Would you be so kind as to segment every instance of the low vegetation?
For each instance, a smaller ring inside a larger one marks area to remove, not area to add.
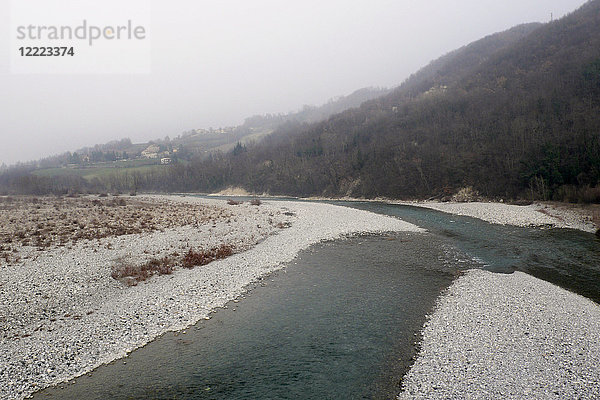
[[[185,254],[180,264],[185,268],[192,268],[196,266],[202,266],[216,260],[225,258],[230,256],[235,252],[232,246],[224,244],[220,246],[212,249],[207,250],[195,251],[191,249]]]
[[[455,202],[474,202],[482,199],[481,198],[478,192],[470,186],[462,188],[459,191],[451,197],[451,200]]]
[[[54,246],[71,246],[82,240],[99,240],[110,237],[158,231],[183,226],[200,226],[230,221],[233,214],[224,208],[162,201],[151,202],[134,199],[107,195],[106,197],[63,197],[47,196],[43,197],[17,196],[0,197],[0,262],[18,261],[22,247],[31,247],[44,250]]]
[[[134,286],[156,274],[161,275],[172,274],[175,267],[175,262],[170,257],[166,256],[160,259],[154,258],[141,265],[136,265],[122,258],[118,259],[112,266],[111,277],[122,282],[129,286]]]
[[[112,278],[124,283],[129,286],[134,286],[146,280],[155,275],[167,275],[172,274],[177,267],[181,267],[189,269],[199,266],[203,266],[208,264],[213,261],[226,258],[234,254],[234,247],[226,244],[221,245],[207,250],[195,250],[190,248],[186,254],[182,256],[174,254],[160,258],[153,258],[143,264],[137,265],[131,261],[124,258],[117,259],[112,266],[111,273]]]

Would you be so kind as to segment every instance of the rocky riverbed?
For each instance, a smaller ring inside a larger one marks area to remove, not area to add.
[[[181,330],[203,318],[209,318],[211,311],[242,295],[247,286],[292,260],[300,251],[315,243],[361,232],[422,231],[417,227],[396,219],[353,209],[322,204],[289,202],[265,202],[258,206],[247,203],[235,205],[222,200],[208,200],[190,197],[160,196],[140,196],[134,200],[125,199],[126,205],[118,205],[106,216],[107,205],[95,218],[102,218],[103,224],[128,227],[127,215],[142,215],[147,228],[135,233],[120,230],[98,237],[61,240],[60,232],[48,245],[40,246],[18,243],[1,266],[0,285],[0,398],[20,399],[40,389],[88,372],[100,365],[122,357],[168,330]],[[230,245],[236,250],[234,255],[200,267],[188,269],[176,265],[172,273],[155,275],[130,287],[110,276],[114,265],[124,259],[133,264],[142,264],[156,258],[179,255],[190,249],[210,249],[224,244]],[[45,210],[42,219],[30,222],[26,204],[18,206],[21,214],[3,230],[24,229],[26,239],[34,229],[45,230],[44,221],[51,220],[57,225],[77,214],[78,222],[95,214],[94,198],[63,200],[60,207],[54,207],[53,200],[38,199],[32,209]],[[70,217],[61,218],[63,212]]]
[[[594,222],[593,214],[580,208],[568,208],[564,206],[537,203],[523,206],[494,202],[426,202],[392,202],[399,204],[404,204],[433,209],[444,212],[477,218],[496,224],[522,226],[565,228],[581,230],[587,232],[594,233],[598,228]]]
[[[506,275],[479,270],[471,270],[457,280],[439,300],[437,308],[424,328],[421,350],[415,363],[404,380],[404,390],[398,399],[418,399],[596,399],[600,398],[600,308],[597,303],[549,283],[520,272]]]

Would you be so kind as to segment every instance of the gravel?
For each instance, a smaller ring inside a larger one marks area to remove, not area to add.
[[[529,226],[536,227],[540,226],[576,229],[592,233],[596,232],[597,228],[589,216],[585,216],[576,212],[567,210],[554,208],[547,205],[537,204],[526,206],[511,205],[502,203],[482,202],[463,203],[449,202],[442,203],[436,202],[401,202],[400,204],[404,204],[433,209],[448,213],[478,218],[496,224],[520,226],[524,227]]]
[[[211,311],[242,295],[246,287],[295,258],[298,252],[315,243],[361,232],[411,231],[422,232],[420,228],[397,219],[354,209],[323,204],[292,202],[265,202],[259,207],[248,205],[227,206],[223,200],[210,200],[188,197],[147,196],[143,199],[210,205],[228,209],[235,223],[218,221],[202,226],[187,226],[146,233],[104,238],[98,241],[80,240],[70,248],[62,247],[40,251],[32,258],[2,266],[0,282],[0,399],[21,399],[45,387],[65,381],[88,372],[100,365],[122,357],[168,331],[183,329],[203,318],[209,318]],[[121,257],[142,260],[182,251],[190,247],[211,248],[224,242],[232,243],[245,251],[196,269],[179,269],[172,275],[156,276],[133,287],[127,287],[110,277],[111,264]]]
[[[505,275],[479,270],[471,270],[457,280],[439,300],[435,311],[424,328],[420,352],[415,363],[404,379],[403,390],[398,399],[599,399],[600,393],[600,306],[588,299],[521,272]]]

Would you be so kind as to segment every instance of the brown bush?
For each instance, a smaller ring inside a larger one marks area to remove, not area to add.
[[[177,263],[173,258],[166,256],[162,258],[153,258],[145,263],[140,265],[136,265],[127,260],[120,258],[116,260],[111,269],[111,277],[124,283],[129,286],[134,286],[141,282],[146,280],[156,274],[161,275],[172,274]],[[225,258],[235,253],[232,246],[224,244],[208,250],[196,251],[190,248],[188,252],[182,257],[179,263],[184,267],[190,269],[199,266],[205,265],[216,260]]]
[[[227,202],[227,204],[232,205],[239,205],[243,203],[241,201],[237,201],[232,199],[228,199]]]
[[[111,272],[111,278],[124,282],[129,286],[134,286],[138,283],[147,279],[156,274],[160,275],[171,274],[173,273],[175,265],[174,261],[168,257],[164,257],[160,259],[154,258],[141,265],[135,265],[128,261],[122,258],[118,259],[112,267]]]
[[[452,196],[452,201],[457,202],[473,202],[478,201],[479,197],[479,194],[477,190],[473,189],[473,187],[469,186],[460,189],[457,193]]]
[[[256,206],[260,206],[262,203],[260,199],[252,199],[250,202],[250,204]]]
[[[600,203],[600,187],[594,187],[586,186],[580,187],[573,185],[562,185],[553,193],[553,200],[571,203],[595,204]]]
[[[218,247],[209,250],[205,250],[197,252],[190,248],[188,252],[184,256],[182,260],[182,266],[186,268],[192,268],[196,266],[200,266],[205,265],[215,260],[222,259],[232,255],[233,253],[233,247],[225,244]]]

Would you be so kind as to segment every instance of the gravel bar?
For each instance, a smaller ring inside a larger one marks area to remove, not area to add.
[[[173,196],[140,196],[143,200],[199,204],[226,208],[232,216],[228,222],[214,220],[207,226],[186,226],[146,233],[104,238],[99,241],[80,240],[71,247],[60,247],[36,252],[35,257],[2,266],[0,270],[0,320],[2,328],[0,339],[0,399],[21,399],[45,387],[69,380],[92,370],[100,365],[122,357],[168,331],[183,329],[203,318],[210,318],[211,311],[242,295],[250,283],[255,282],[295,258],[298,252],[320,241],[336,239],[350,234],[401,231],[423,232],[420,228],[397,219],[339,206],[300,202],[264,202],[259,207],[246,204],[228,206],[225,201]],[[155,276],[131,288],[111,278],[111,264],[120,257],[157,257],[191,247],[200,248],[212,247],[224,242],[240,244],[247,250],[195,269],[178,269],[171,275]]]
[[[570,210],[559,209],[543,204],[533,204],[526,206],[520,206],[501,203],[483,202],[460,203],[456,202],[392,202],[396,204],[402,204],[433,209],[438,211],[477,218],[491,223],[527,227],[538,227],[543,226],[547,227],[576,229],[592,233],[596,232],[597,228],[590,217]]]
[[[600,305],[588,299],[521,272],[505,275],[479,270],[471,270],[457,280],[439,300],[435,311],[424,328],[421,349],[413,366],[404,379],[403,390],[397,399],[600,399]]]

